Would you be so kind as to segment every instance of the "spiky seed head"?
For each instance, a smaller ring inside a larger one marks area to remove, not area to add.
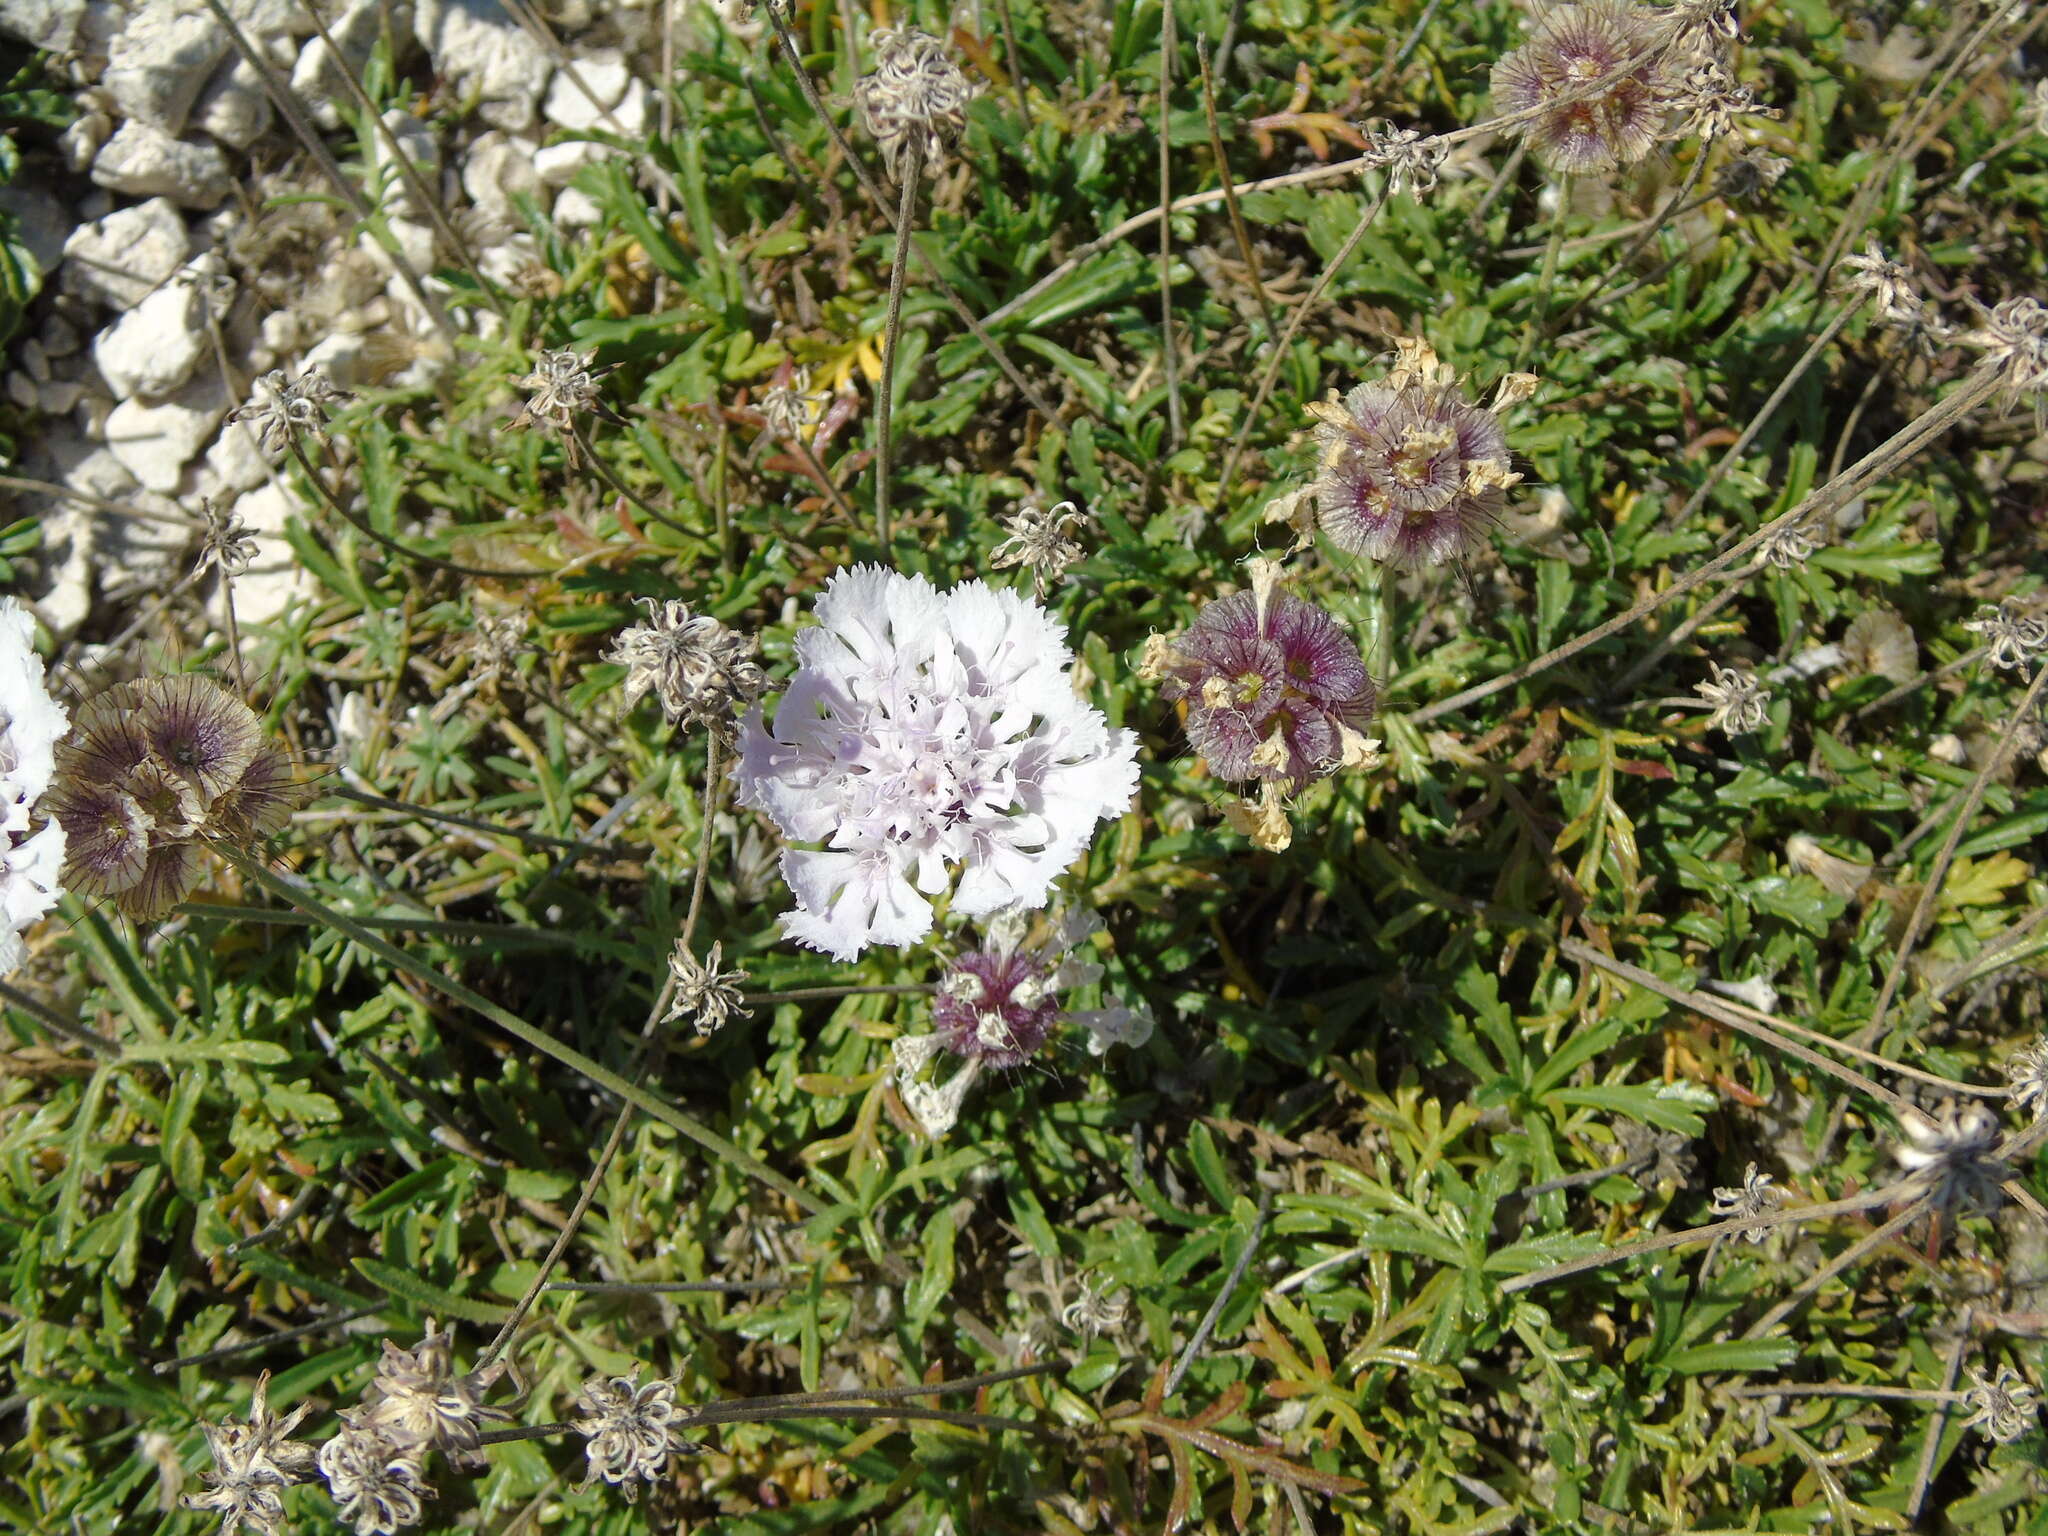
[[[1495,63],[1490,82],[1496,112],[1520,119],[1509,130],[1520,134],[1539,163],[1563,175],[1606,172],[1645,159],[1662,134],[1666,118],[1667,76],[1658,56],[1655,12],[1630,4],[1593,3],[1558,6],[1542,15],[1530,40]]]
[[[964,127],[964,110],[977,91],[936,38],[916,28],[879,28],[869,38],[875,54],[875,70],[857,81],[853,93],[864,123],[881,151],[891,176],[900,180],[900,161],[910,145],[917,144],[925,174],[935,174],[946,152]]]

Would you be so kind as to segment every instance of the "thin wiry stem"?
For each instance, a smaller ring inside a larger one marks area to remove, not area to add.
[[[1676,215],[1695,189],[1704,170],[1713,141],[1708,139],[1702,142],[1682,183],[1626,249],[1598,278],[1551,326],[1553,334],[1564,331],[1579,314],[1600,301],[1608,283],[1631,266]]]
[[[744,994],[747,1004],[774,1004],[832,999],[866,995],[928,995],[936,989],[929,983],[891,984],[824,986]]]
[[[569,431],[579,459],[590,464],[609,488],[616,494],[663,525],[693,541],[702,542],[702,536],[689,528],[671,515],[656,507],[626,486],[597,453],[591,441],[580,425],[571,424]]]
[[[1683,644],[1742,595],[1746,582],[1757,573],[1760,566],[1754,564],[1734,574],[1723,588],[1662,637],[1624,673],[1608,692],[1613,697],[1626,698],[1639,681],[1667,655]]]
[[[295,438],[291,443],[290,450],[299,466],[326,506],[375,543],[413,562],[455,574],[496,580],[531,581],[546,579],[554,573],[539,570],[474,567],[417,550],[377,530],[363,516],[346,506],[328,484]]]
[[[67,1019],[39,999],[0,979],[0,999],[20,1009],[62,1039],[87,1046],[102,1057],[117,1058],[122,1054],[122,1048],[118,1042],[83,1025]]]
[[[245,876],[281,899],[308,911],[366,950],[487,1019],[530,1048],[542,1052],[620,1098],[627,1099],[715,1155],[791,1199],[811,1215],[823,1215],[828,1208],[821,1198],[690,1116],[448,976],[443,971],[398,948],[267,868],[262,862],[229,845],[217,850]]]
[[[1011,84],[1021,118],[1027,130],[1032,122],[1032,115],[1024,84],[1024,57],[1018,45],[1010,0],[996,0],[998,16],[1004,39],[1005,57]]]
[[[793,1282],[778,1280],[650,1282],[585,1282],[556,1280],[548,1282],[544,1288],[547,1292],[599,1295],[714,1294],[756,1294],[790,1289]]]
[[[1881,1226],[1864,1235],[1838,1255],[1805,1277],[1798,1286],[1744,1332],[1745,1339],[1761,1339],[1791,1315],[1826,1283],[1896,1236],[1928,1210],[1929,1202],[1924,1195]]]
[[[1818,488],[1785,513],[1769,521],[1719,555],[1674,580],[1670,586],[1635,603],[1628,610],[1519,666],[1408,715],[1407,724],[1417,726],[1474,704],[1534,677],[1628,627],[1745,559],[1778,531],[1810,517],[1831,514],[1991,397],[2001,386],[1996,371],[1980,369],[1956,390],[1841,475]]]
[[[1170,101],[1173,59],[1177,41],[1175,0],[1163,0],[1159,76],[1159,118],[1157,148],[1159,199],[1158,279],[1160,294],[1163,361],[1167,395],[1169,447],[1177,450],[1182,440],[1182,417],[1179,393],[1179,365],[1172,307],[1171,248],[1171,168]]]
[[[1876,1002],[1870,1022],[1854,1037],[1861,1044],[1880,1036],[1891,1005],[1896,996],[1912,952],[1931,917],[1947,875],[1971,820],[1980,806],[1991,781],[2009,759],[2015,747],[2020,726],[2029,717],[2048,683],[2048,663],[2042,664],[1995,746],[1976,774],[1922,888]]]
[[[1214,88],[1206,39],[1198,39],[1197,51],[1202,85],[1206,127],[1212,154],[1223,185],[1224,201],[1232,231],[1254,296],[1265,319],[1269,336],[1277,336],[1280,328],[1277,314],[1263,284],[1257,259],[1239,201],[1232,186],[1228,157],[1220,132]]]
[[[502,320],[508,315],[505,300],[498,287],[481,272],[466,242],[445,217],[438,192],[428,187],[405,152],[373,100],[347,64],[346,58],[312,0],[300,0],[299,8],[325,46],[333,69],[342,79],[357,108],[382,143],[407,190],[415,210],[426,217],[445,246],[453,251],[493,312]]]
[[[1241,1281],[1258,1246],[1273,1204],[1273,1192],[1269,1189],[1262,1188],[1254,1221],[1220,1290],[1177,1361],[1164,1386],[1162,1397],[1171,1397],[1207,1343],[1228,1303]]]
[[[1930,1417],[1917,1466],[1915,1480],[1907,1504],[1908,1519],[1918,1520],[1934,1470],[1934,1464],[1950,1406],[1962,1400],[1963,1394],[1952,1391],[1969,1341],[1970,1327],[1973,1320],[1970,1309],[1966,1308],[1961,1329],[1951,1345],[1945,1360],[1940,1405]]]
[[[394,799],[345,785],[327,788],[324,793],[333,797],[438,822],[505,837],[531,845],[555,848],[578,854],[590,854],[617,859],[645,858],[651,853],[649,849],[624,845],[602,844],[542,833]],[[353,771],[343,768],[345,776]]]
[[[900,338],[903,289],[908,266],[906,247],[911,244],[918,182],[922,173],[922,139],[915,133],[908,136],[890,275],[876,415],[877,429],[875,507],[876,535],[885,555],[890,542],[890,491],[892,448],[892,423],[897,355]]]
[[[2005,1098],[2009,1091],[2006,1087],[1963,1083],[1895,1061],[1863,1048],[1850,1041],[1838,1039],[1793,1023],[1740,1003],[1731,998],[1718,999],[1721,1007],[1746,1015],[1787,1035],[1801,1038],[1883,1068],[1893,1073],[1940,1088],[1947,1092],[1990,1098]]]
[[[1354,253],[1385,204],[1388,194],[1388,181],[1372,199],[1333,259],[1327,263],[1309,293],[1292,307],[1284,332],[1271,343],[1271,352],[1250,406],[1243,414],[1226,456],[1216,495],[1216,508],[1221,509],[1254,425],[1270,395],[1294,339],[1310,311],[1314,309],[1337,274]]]
[[[1717,999],[1673,985],[1645,969],[1617,959],[1574,939],[1559,939],[1559,952],[1608,972],[1730,1028],[1764,1042],[1807,1065],[1865,1093],[1902,1118],[1918,1113],[1897,1094],[1871,1079],[1727,1007]]]
[[[574,1237],[622,1145],[637,1107],[629,1100],[621,1104],[608,1137],[567,1218],[529,1286],[479,1360],[479,1370],[501,1353],[547,1284],[550,1275]],[[692,900],[676,943],[686,951],[692,943],[706,885],[715,801],[720,783],[719,742],[715,732],[706,732],[706,782],[699,806],[702,828]],[[655,1073],[665,1052],[659,1030],[677,985],[672,972],[665,979],[643,1025],[633,1083],[640,1088]]]
[[[787,19],[779,6],[771,4],[764,7],[780,47],[804,97],[875,207],[887,218],[895,217],[880,182],[854,151],[803,64]],[[1006,351],[988,331],[996,319],[981,320],[917,242],[909,242],[909,253],[920,265],[923,274],[951,307],[1020,394],[1049,421],[1058,419],[1058,412],[1016,366]]]
[[[1734,443],[1725,451],[1702,482],[1682,506],[1664,519],[1663,526],[1669,528],[1687,525],[1758,436],[1775,418],[1779,407],[1826,348],[1862,307],[1863,299],[1858,298],[1844,305],[1816,337],[1777,384]]]
[[[1573,177],[1564,175],[1559,178],[1556,188],[1556,207],[1538,279],[1532,312],[1523,329],[1512,371],[1523,371],[1537,340],[1547,330],[1550,305],[1564,239],[1564,231],[1570,216]]]
[[[1779,1384],[1729,1387],[1725,1389],[1728,1396],[1740,1399],[1766,1399],[1776,1397],[1835,1397],[1880,1400],[1921,1401],[1943,1403],[1957,1401],[1964,1395],[1950,1390],[1832,1383],[1814,1384]]]
[[[253,44],[222,0],[203,0],[244,60],[258,75],[269,98],[327,180],[333,185],[360,224],[373,226],[376,214],[344,173],[287,81],[280,76],[265,54]],[[459,333],[439,301],[427,288],[402,251],[393,247],[383,252],[445,341],[452,347],[459,343]],[[346,73],[346,61],[330,51],[331,66]]]
[[[1984,655],[1988,647],[1979,646],[1939,667],[1924,672],[1914,678],[1899,684],[1868,704],[1860,707],[1852,718],[1859,721],[1885,708],[1925,686],[1966,668]]]
[[[165,1375],[185,1367],[207,1365],[334,1329],[390,1309],[391,1303],[388,1299],[352,1309],[309,1323],[287,1328],[193,1355],[156,1363],[152,1367],[152,1374]]]
[[[1502,1284],[1502,1294],[1512,1294],[1631,1258],[1697,1243],[1711,1242],[1739,1233],[1858,1213],[1889,1202],[1901,1193],[1895,1185],[1831,1202],[1737,1216],[1718,1223],[1647,1237],[1607,1248],[1595,1253],[1513,1277]]]

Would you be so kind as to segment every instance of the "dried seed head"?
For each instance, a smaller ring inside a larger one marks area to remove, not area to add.
[[[1786,860],[1794,869],[1812,876],[1838,895],[1854,897],[1875,874],[1875,866],[1840,857],[1830,852],[1810,835],[1802,833],[1791,836],[1786,843]]]
[[[1310,407],[1321,455],[1315,486],[1323,531],[1343,550],[1398,566],[1441,564],[1466,552],[1481,529],[1499,516],[1506,490],[1521,479],[1510,467],[1505,433],[1495,411],[1470,404],[1459,392],[1455,373],[1441,365],[1425,341],[1406,341],[1387,379]],[[1498,410],[1517,396],[1505,380]]]
[[[1965,1421],[1965,1427],[1982,1429],[1995,1443],[2006,1444],[2019,1439],[2038,1427],[2039,1395],[2011,1366],[2001,1363],[1994,1377],[1987,1379],[1979,1369],[1971,1368],[1972,1386],[1963,1393],[1963,1403],[1972,1415]]]
[[[1977,617],[1964,623],[1965,630],[1985,637],[1988,663],[1996,669],[2024,671],[2031,667],[2036,656],[2048,648],[2048,619],[2025,615],[2013,599],[2005,598],[1994,608],[1982,609]]]
[[[1997,1118],[1981,1103],[1948,1104],[1932,1116],[1916,1112],[1902,1118],[1900,1129],[1906,1141],[1893,1152],[1895,1158],[1914,1180],[1925,1187],[1936,1210],[1994,1210],[2004,1201],[2001,1187],[2012,1172],[1997,1156],[2002,1138]]]
[[[1867,244],[1865,253],[1843,257],[1841,285],[1849,294],[1868,297],[1878,318],[1889,326],[1922,330],[1934,319],[1919,294],[1917,282],[1909,268],[1887,256],[1874,237]]]
[[[342,1414],[342,1429],[319,1447],[317,1462],[341,1518],[361,1536],[387,1536],[421,1521],[423,1501],[435,1495],[415,1452],[392,1445],[383,1435],[363,1422],[360,1412]]]
[[[1740,83],[1717,58],[1706,58],[1690,67],[1667,96],[1665,105],[1679,117],[1678,137],[1696,137],[1708,142],[1730,133],[1739,116],[1777,117],[1777,110],[1758,103],[1751,88]]]
[[[453,1336],[428,1319],[423,1340],[412,1350],[402,1349],[387,1338],[383,1342],[382,1355],[360,1411],[362,1425],[397,1450],[422,1454],[430,1448],[463,1457],[476,1452],[483,1423],[509,1421],[509,1413],[482,1403],[483,1395],[506,1369],[502,1359],[478,1371],[457,1375],[452,1366]]]
[[[1712,1213],[1723,1220],[1754,1218],[1772,1213],[1783,1204],[1786,1194],[1775,1186],[1772,1176],[1760,1170],[1753,1161],[1746,1166],[1741,1186],[1717,1187],[1712,1194]],[[1769,1234],[1770,1227],[1760,1225],[1743,1229],[1737,1235],[1751,1244],[1761,1244]]]
[[[327,439],[326,425],[333,407],[354,397],[348,392],[337,389],[323,371],[314,368],[289,381],[283,370],[273,370],[257,380],[255,397],[231,413],[230,420],[251,422],[257,432],[259,448],[268,456],[281,456],[307,435],[324,443]]]
[[[1845,630],[1841,645],[1845,660],[1860,672],[1884,677],[1894,682],[1908,682],[1918,674],[1917,644],[1910,628],[1899,615],[1886,608],[1872,608],[1859,615]]]
[[[853,93],[866,127],[876,141],[892,178],[900,180],[899,163],[909,145],[917,143],[925,172],[935,174],[946,151],[964,127],[964,109],[978,91],[953,62],[938,39],[916,28],[879,28],[869,38],[875,54],[875,70],[857,81]]]
[[[1985,363],[1999,371],[2005,389],[2016,394],[2048,390],[2048,308],[2032,297],[2011,297],[1988,310],[1971,301],[1980,321],[1977,329],[1964,334],[1961,340],[1983,352]]]
[[[529,392],[528,399],[509,425],[513,430],[545,424],[567,439],[572,437],[581,417],[611,414],[603,402],[599,383],[620,365],[595,369],[596,348],[580,354],[572,349],[541,351],[531,373],[513,378],[514,385]]]
[[[629,1504],[637,1500],[641,1482],[659,1482],[674,1455],[697,1453],[702,1447],[684,1437],[674,1423],[686,1411],[675,1401],[676,1383],[659,1379],[642,1386],[629,1376],[609,1380],[593,1379],[585,1383],[576,1402],[577,1416],[571,1420],[574,1430],[586,1438],[586,1474],[582,1487],[600,1480],[619,1486]]]
[[[1258,780],[1288,791],[1336,773],[1347,757],[1347,733],[1360,734],[1375,708],[1376,692],[1357,647],[1339,623],[1323,609],[1286,593],[1274,592],[1261,604],[1258,592],[1240,592],[1207,604],[1164,659],[1163,695],[1170,701],[1185,701],[1188,740],[1218,777],[1230,781]]]
[[[1080,1336],[1085,1342],[1104,1334],[1114,1334],[1122,1328],[1128,1314],[1126,1298],[1109,1286],[1098,1289],[1084,1281],[1080,1286],[1077,1299],[1061,1309],[1061,1320],[1063,1325]]]
[[[1783,569],[1803,568],[1820,544],[1820,535],[1803,521],[1795,521],[1775,530],[1763,540],[1757,551],[1757,560],[1761,565]]]
[[[693,721],[728,732],[735,711],[753,703],[766,690],[766,677],[753,657],[754,641],[729,629],[707,614],[696,614],[680,599],[663,602],[643,598],[635,600],[648,612],[648,622],[623,632],[605,659],[627,667],[625,704],[629,709],[650,691],[656,694],[671,721]]]
[[[184,1508],[220,1514],[219,1536],[233,1536],[244,1528],[261,1536],[276,1536],[284,1513],[282,1491],[307,1478],[313,1469],[314,1449],[287,1438],[312,1406],[304,1403],[279,1419],[267,1409],[268,1372],[258,1378],[246,1422],[201,1423],[215,1466],[205,1474],[207,1490],[183,1496]]]
[[[1029,502],[1001,521],[1010,536],[995,548],[990,557],[992,568],[1003,569],[1021,566],[1032,572],[1037,598],[1044,602],[1049,584],[1087,556],[1083,546],[1069,535],[1089,521],[1089,515],[1071,501],[1062,501],[1049,510]]]
[[[751,1010],[745,1006],[741,987],[750,973],[737,967],[729,970],[722,969],[722,941],[714,942],[704,960],[699,961],[679,936],[668,963],[673,983],[672,1001],[664,1020],[672,1024],[691,1020],[699,1036],[713,1034],[732,1019],[751,1017]]]
[[[257,551],[256,539],[244,523],[228,508],[218,508],[211,499],[202,498],[201,505],[205,526],[195,567],[195,573],[202,573],[209,568],[218,568],[226,579],[243,574],[254,561]]]
[[[2015,1107],[2035,1121],[2048,1117],[2048,1039],[2038,1037],[2018,1050],[2008,1059],[2005,1068],[2008,1084],[2008,1093]]]
[[[784,442],[799,443],[807,441],[823,417],[828,396],[811,391],[808,370],[798,370],[788,383],[775,384],[764,389],[757,405],[765,430]]]
[[[1761,685],[1755,674],[1712,663],[1712,680],[1696,683],[1695,690],[1711,708],[1706,722],[1708,729],[1718,729],[1732,737],[1756,732],[1766,724],[1770,692]]]
[[[1603,172],[1644,160],[1663,133],[1669,84],[1659,50],[1656,13],[1632,4],[1596,3],[1561,5],[1544,13],[1529,41],[1494,64],[1490,83],[1496,112],[1518,120],[1508,130],[1522,136],[1539,164],[1566,175]]]
[[[1387,176],[1387,194],[1390,198],[1406,190],[1419,197],[1433,191],[1438,184],[1440,169],[1449,152],[1449,146],[1441,136],[1426,136],[1414,128],[1396,128],[1393,124],[1376,120],[1358,125],[1365,142],[1358,161],[1362,167],[1383,169]]]

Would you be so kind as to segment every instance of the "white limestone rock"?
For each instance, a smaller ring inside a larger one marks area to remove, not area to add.
[[[437,73],[452,85],[456,97],[478,102],[478,115],[489,125],[511,131],[524,131],[534,124],[536,104],[542,99],[553,66],[545,48],[513,23],[495,0],[420,0],[417,27]]]
[[[543,204],[541,180],[535,166],[535,150],[531,144],[497,130],[487,130],[472,141],[462,163],[461,176],[463,188],[475,206],[498,219],[516,225],[524,223],[516,202],[521,197]]]
[[[101,83],[122,115],[149,125],[174,138],[183,130],[195,99],[211,73],[232,47],[228,34],[202,5],[178,0],[157,0],[134,9],[110,49],[109,64]]]
[[[402,52],[412,39],[413,9],[405,0],[350,0],[341,13],[326,26],[347,68],[358,76],[379,38],[388,17],[396,47]],[[291,73],[291,85],[298,98],[308,105],[314,120],[330,131],[342,123],[335,103],[352,100],[324,40],[316,36],[305,44]]]
[[[234,513],[257,538],[257,554],[248,571],[236,577],[233,585],[236,621],[244,630],[270,622],[317,595],[317,586],[283,537],[289,520],[298,510],[293,498],[283,485],[275,482],[252,490],[235,501]],[[217,589],[213,602],[217,616],[224,622],[225,606]]]
[[[133,398],[118,404],[106,420],[107,449],[144,488],[166,494],[178,490],[184,466],[196,457],[212,437],[231,404],[220,381],[208,371],[179,391],[154,404]]]
[[[559,128],[576,133],[603,131],[633,138],[645,131],[650,96],[647,87],[633,76],[623,58],[615,50],[599,50],[574,61],[574,74],[566,67],[556,72],[543,107],[544,117]]]
[[[64,243],[61,273],[62,290],[80,299],[123,312],[137,304],[185,263],[191,253],[190,235],[182,215],[169,199],[160,197],[120,210],[76,229]]]
[[[411,113],[393,108],[382,115],[382,123],[390,135],[389,143],[381,133],[376,139],[375,158],[379,167],[388,167],[388,194],[385,204],[387,211],[404,218],[424,219],[403,172],[395,166],[392,144],[431,195],[435,192],[441,164],[441,151],[430,128]]]
[[[246,150],[271,126],[274,112],[258,71],[249,61],[237,55],[218,68],[195,104],[190,123],[214,139],[233,148]]]
[[[94,158],[90,176],[95,183],[116,192],[145,197],[164,195],[183,205],[203,209],[215,207],[231,192],[234,183],[223,151],[214,145],[176,139],[154,126],[138,119],[123,124]]]
[[[86,0],[0,0],[0,34],[11,37],[31,47],[55,53],[67,53],[73,49],[79,28],[87,9]]]
[[[272,478],[269,465],[260,448],[255,428],[247,421],[228,421],[204,456],[204,464],[219,487],[231,495],[240,496],[268,483]]]
[[[603,211],[594,199],[579,189],[571,187],[565,189],[558,195],[552,211],[553,222],[564,228],[593,228],[603,221]]]
[[[169,394],[187,381],[209,345],[209,319],[220,316],[233,290],[220,254],[209,251],[198,257],[98,337],[93,346],[94,361],[116,399]]]
[[[565,187],[582,168],[618,153],[612,148],[594,141],[582,140],[548,146],[534,153],[534,167],[539,179],[548,186]]]

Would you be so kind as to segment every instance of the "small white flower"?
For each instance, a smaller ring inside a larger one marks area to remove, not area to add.
[[[1993,1210],[2003,1201],[2002,1185],[2010,1176],[2010,1171],[1996,1156],[2003,1137],[1996,1117],[1981,1103],[1949,1103],[1933,1115],[1917,1112],[1902,1116],[1900,1128],[1905,1140],[1892,1154],[1908,1174],[1924,1186],[1937,1210]]]
[[[1426,136],[1414,128],[1397,128],[1390,123],[1376,121],[1360,125],[1365,144],[1358,161],[1363,166],[1383,169],[1387,176],[1387,194],[1390,198],[1407,190],[1419,198],[1437,188],[1440,169],[1450,147],[1441,136]]]
[[[1721,730],[1731,737],[1755,732],[1765,725],[1770,694],[1752,673],[1712,663],[1713,679],[1695,684],[1695,689],[1712,709],[1706,721],[1708,728]]]
[[[1123,814],[1137,789],[1136,741],[1074,695],[1062,628],[1030,598],[973,581],[941,595],[926,579],[868,565],[836,572],[816,606],[819,623],[795,638],[799,665],[768,726],[757,704],[744,719],[741,758],[733,771],[740,803],[760,809],[794,842],[825,845],[787,850],[781,867],[798,905],[782,917],[788,937],[847,961],[872,943],[904,947],[925,937],[933,924],[930,898],[952,890],[952,910],[969,917],[985,917],[1007,907],[1042,908],[1055,878],[1092,843],[1098,822]]]
[[[47,691],[42,660],[33,648],[34,623],[29,613],[12,597],[0,598],[0,978],[11,974],[27,957],[21,932],[55,906],[66,846],[64,828],[52,818],[34,835],[29,834],[31,812],[50,785],[56,746],[68,727],[67,712]]]
[[[422,1453],[432,1447],[453,1454],[475,1453],[482,1423],[509,1421],[509,1412],[482,1403],[483,1394],[506,1368],[502,1360],[480,1370],[457,1376],[452,1365],[453,1335],[428,1320],[422,1341],[412,1350],[402,1349],[387,1338],[359,1417],[363,1428],[397,1451]]]
[[[2048,1039],[2038,1037],[2009,1057],[2005,1068],[2008,1084],[2008,1093],[2016,1108],[2037,1121],[2048,1116]]]
[[[1975,304],[1980,327],[1964,335],[1963,342],[1983,352],[1986,363],[1999,370],[2006,390],[2016,393],[2048,390],[2048,307],[2030,296],[2019,296],[2001,302],[1989,310]]]
[[[727,628],[709,614],[696,613],[682,600],[657,601],[643,598],[637,600],[649,615],[646,623],[622,632],[606,660],[626,667],[625,703],[628,710],[652,690],[671,721],[693,720],[710,726],[729,725],[732,711],[759,698],[767,682],[753,655],[754,640]]]
[[[1924,307],[1910,269],[1888,257],[1873,237],[1862,254],[1842,257],[1842,264],[1846,274],[1842,280],[1843,286],[1853,294],[1870,296],[1879,317],[1887,323],[1898,324],[1918,321]]]
[[[312,369],[292,380],[280,368],[258,378],[254,397],[231,413],[229,420],[250,422],[256,431],[261,452],[272,457],[282,456],[300,437],[308,435],[325,442],[327,421],[331,408],[354,397],[348,392],[338,389],[320,369]]]

